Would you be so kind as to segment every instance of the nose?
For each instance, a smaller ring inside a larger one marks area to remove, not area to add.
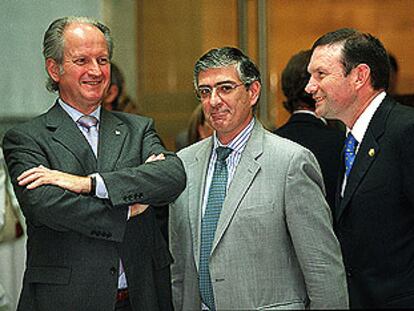
[[[305,91],[310,94],[312,94],[316,93],[317,88],[317,84],[314,78],[312,77],[311,76],[305,88]]]
[[[216,88],[213,88],[210,98],[210,104],[213,108],[214,107],[220,104],[221,100],[221,98]]]
[[[88,72],[91,75],[96,76],[100,76],[102,72],[100,66],[96,60],[92,60],[89,65]]]

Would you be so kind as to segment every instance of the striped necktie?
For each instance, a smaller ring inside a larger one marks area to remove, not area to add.
[[[97,128],[98,120],[95,116],[85,115],[81,117],[77,121],[79,125],[80,125],[85,129],[84,134],[88,141],[96,157],[97,156],[98,138],[98,130]]]

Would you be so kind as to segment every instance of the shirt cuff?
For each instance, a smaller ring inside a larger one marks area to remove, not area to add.
[[[96,177],[96,197],[103,199],[109,199],[109,197],[107,189],[103,179],[97,172],[96,174],[92,174]]]

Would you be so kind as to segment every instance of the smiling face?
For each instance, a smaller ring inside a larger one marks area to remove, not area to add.
[[[208,69],[199,73],[198,80],[198,88],[203,87],[207,87],[213,90],[210,96],[201,100],[206,120],[216,132],[221,143],[227,144],[234,138],[246,127],[253,117],[253,113],[252,108],[257,101],[260,90],[260,83],[257,81],[253,82],[248,89],[243,85],[236,87],[242,83],[239,77],[235,66],[228,66],[230,67],[214,68]],[[232,85],[234,88],[226,94],[219,95],[215,87],[221,85]]]
[[[345,70],[341,61],[342,55],[342,43],[337,44],[318,46],[313,52],[308,68],[311,77],[305,89],[305,91],[311,94],[315,100],[316,109],[315,111],[317,115],[331,119],[336,119],[343,120],[346,115],[348,110],[356,100],[357,95],[354,84],[355,79],[353,69],[349,74],[345,76]]]
[[[46,62],[46,67],[51,78],[59,84],[59,94],[63,101],[78,110],[86,114],[92,112],[101,103],[110,83],[110,64],[108,48],[104,35],[99,29],[89,24],[78,23],[74,23],[67,26],[64,33],[64,48],[63,63],[59,64],[54,60],[49,58]]]

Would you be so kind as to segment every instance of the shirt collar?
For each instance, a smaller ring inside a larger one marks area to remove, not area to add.
[[[84,114],[71,106],[67,104],[66,104],[60,97],[58,101],[60,105],[66,112],[67,112],[72,119],[76,122],[78,121],[80,117],[84,116]],[[101,107],[100,105],[90,114],[89,115],[93,116],[98,119],[99,122],[100,120],[100,115]]]
[[[346,129],[346,133],[352,132],[352,134],[359,143],[361,143],[366,131],[373,116],[381,103],[384,99],[386,95],[387,94],[383,91],[376,96],[359,117],[356,121],[352,129],[352,130],[348,128]]]

